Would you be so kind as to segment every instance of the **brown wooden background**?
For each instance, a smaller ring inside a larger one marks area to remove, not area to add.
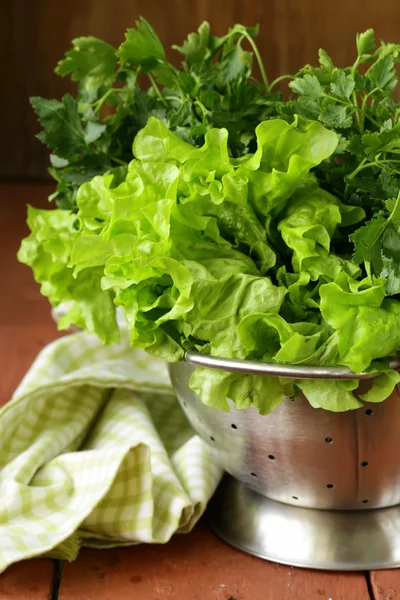
[[[150,21],[166,47],[180,42],[204,20],[210,21],[214,34],[226,33],[227,28],[237,22],[249,25],[260,23],[261,31],[258,42],[270,78],[285,72],[292,72],[307,62],[316,62],[318,47],[324,47],[341,66],[353,59],[355,33],[373,26],[378,36],[388,41],[400,41],[400,0],[58,0],[0,0],[2,15],[0,22],[1,114],[0,176],[25,178],[46,176],[48,152],[33,136],[39,129],[27,99],[31,95],[60,98],[71,86],[68,80],[56,77],[52,72],[56,63],[70,45],[70,40],[77,36],[96,35],[115,45],[122,42],[125,30],[141,15]]]

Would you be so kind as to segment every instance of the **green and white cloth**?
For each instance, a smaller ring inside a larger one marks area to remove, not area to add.
[[[107,547],[140,543],[166,543],[175,532],[189,532],[203,512],[222,475],[204,443],[191,429],[171,389],[165,363],[130,348],[127,336],[123,331],[121,344],[105,347],[96,337],[83,333],[72,334],[53,342],[41,352],[10,401],[0,412],[0,572],[15,561],[45,554],[73,561],[81,545]]]

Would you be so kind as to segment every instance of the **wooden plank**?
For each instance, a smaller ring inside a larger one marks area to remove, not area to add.
[[[52,587],[53,569],[53,561],[49,559],[33,559],[35,560],[25,561],[12,566],[0,575],[0,600],[49,600]]]
[[[166,546],[153,546],[145,545],[121,549],[103,550],[83,550],[75,563],[65,565],[58,600],[113,600],[117,598],[137,598],[141,600],[353,600],[370,600],[364,574],[343,574],[302,570],[273,564],[240,552],[230,547],[215,537],[204,525],[200,525],[191,534],[174,537]]]
[[[151,22],[166,47],[179,43],[205,19],[209,21],[214,32],[219,35],[236,22],[242,22],[248,25],[260,23],[261,33],[258,42],[270,80],[278,74],[294,72],[301,66],[309,62],[316,63],[318,47],[323,46],[340,66],[354,61],[355,32],[374,27],[379,37],[395,42],[399,42],[398,25],[400,17],[400,3],[396,0],[380,0],[378,11],[375,0],[337,0],[333,3],[310,0],[295,2],[288,0],[247,0],[243,2],[236,0],[168,0],[132,0],[128,2],[103,0],[71,0],[67,3],[58,3],[51,0],[37,0],[30,2],[23,0],[5,0],[2,4],[3,11],[4,35],[0,37],[1,49],[0,60],[6,92],[0,96],[3,131],[3,137],[8,143],[0,145],[0,175],[24,177],[29,176],[37,177],[45,176],[48,163],[48,150],[33,138],[38,129],[35,117],[28,102],[28,96],[35,95],[58,98],[75,87],[67,80],[56,77],[53,72],[54,66],[68,48],[72,39],[78,36],[95,35],[117,46],[122,42],[125,29],[132,26],[141,14]],[[177,53],[168,51],[170,57],[179,60]]]
[[[373,600],[399,600],[400,596],[400,569],[395,569],[391,570],[374,571],[370,573],[371,586],[374,593]]]

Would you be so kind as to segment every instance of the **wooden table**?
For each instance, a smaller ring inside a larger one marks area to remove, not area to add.
[[[191,534],[176,537],[165,546],[146,546],[109,550],[83,550],[75,563],[65,564],[47,559],[35,559],[12,566],[0,576],[0,600],[129,600],[370,600],[400,600],[400,571],[384,571],[348,574],[311,571],[277,565],[241,553],[219,541],[202,523]],[[59,335],[51,318],[47,301],[41,297],[29,269],[17,263],[15,256],[21,239],[28,232],[25,225],[26,203],[46,207],[49,188],[48,184],[16,183],[0,183],[0,207],[1,227],[0,244],[2,292],[0,296],[0,357],[1,363],[0,404],[5,403],[41,348]]]

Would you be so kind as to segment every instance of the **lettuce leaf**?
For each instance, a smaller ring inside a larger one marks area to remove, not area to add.
[[[315,380],[296,380],[296,384],[304,394],[313,408],[320,408],[334,412],[341,412],[360,408],[363,404],[355,396],[352,392],[358,388],[358,380],[347,380],[343,381],[335,380]]]
[[[131,344],[169,361],[183,360],[185,350],[192,347],[210,355],[291,364],[346,365],[356,373],[367,368],[380,373],[365,396],[356,396],[357,381],[292,380],[197,369],[189,383],[206,404],[225,410],[253,405],[263,414],[268,414],[287,396],[295,399],[300,389],[313,407],[333,411],[355,410],[363,400],[380,401],[393,390],[399,376],[378,360],[393,354],[400,343],[400,303],[386,297],[384,281],[367,276],[360,280],[362,269],[347,256],[333,251],[346,229],[366,218],[362,207],[348,205],[318,186],[311,170],[335,152],[338,136],[318,123],[296,116],[291,124],[279,118],[263,122],[256,128],[257,150],[234,159],[229,152],[229,134],[225,128],[207,130],[202,146],[196,147],[174,134],[162,121],[152,116],[133,142],[134,158],[122,173],[98,175],[81,185],[76,196],[76,210],[29,211],[30,236],[22,243],[18,258],[30,266],[52,304],[69,301],[71,308],[59,325],[66,327],[73,323],[96,334],[107,343],[118,340],[115,312],[117,306],[129,328]]]
[[[257,150],[255,154],[244,158],[239,169],[239,173],[247,177],[251,183],[251,200],[255,209],[260,215],[265,216],[271,213],[278,214],[284,209],[289,198],[304,181],[309,181],[309,173],[312,168],[318,165],[333,153],[338,143],[338,138],[335,133],[324,128],[320,123],[313,121],[308,121],[295,114],[294,122],[290,124],[280,119],[274,119],[260,123],[256,129],[257,145]]]
[[[76,276],[70,263],[73,246],[79,234],[76,228],[76,216],[62,210],[41,210],[28,207],[28,224],[32,233],[22,242],[18,255],[18,259],[31,267],[36,281],[41,282],[41,293],[49,298],[52,305],[56,306],[63,302],[69,302],[69,310],[59,322],[59,329],[66,329],[72,324],[97,335],[106,343],[119,342],[119,334],[115,314],[114,295],[112,291],[102,291],[100,284],[103,270],[96,267],[82,269]]]
[[[300,190],[293,195],[289,201],[285,212],[285,216],[279,223],[278,228],[287,247],[293,250],[292,261],[293,270],[298,273],[308,273],[313,281],[317,280],[321,276],[333,278],[342,271],[357,277],[361,272],[360,268],[350,261],[338,256],[331,252],[331,242],[338,227],[344,220],[346,224],[353,221],[358,222],[365,216],[363,209],[356,207],[346,207],[332,195],[319,187],[312,185]]]
[[[285,385],[279,378],[226,372],[216,370],[197,368],[190,378],[190,388],[196,392],[205,404],[226,411],[230,411],[230,402],[237,411],[254,405],[262,416],[270,413],[280,404],[287,394],[291,392],[291,383]]]
[[[396,300],[385,299],[384,280],[366,280],[356,281],[343,272],[337,276],[335,281],[321,286],[320,290],[321,304],[320,302],[321,313],[325,321],[337,331],[340,357],[340,363],[348,367],[356,373],[364,370],[370,366],[372,360],[392,355],[400,344],[400,305]]]

